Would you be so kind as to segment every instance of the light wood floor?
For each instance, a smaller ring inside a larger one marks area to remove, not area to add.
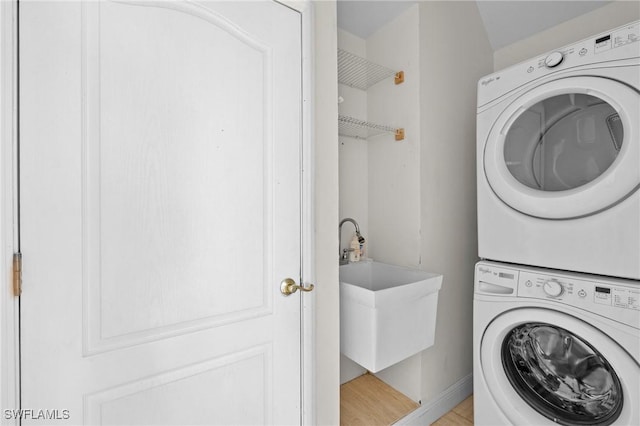
[[[371,374],[365,374],[341,386],[340,407],[341,411],[340,426],[388,426],[415,410],[419,405],[401,393],[386,384]],[[431,426],[473,426],[473,396],[472,395],[435,422]]]
[[[473,419],[473,396],[470,396],[449,412],[432,424],[432,426],[471,426],[474,424]]]
[[[365,374],[341,386],[340,399],[340,426],[388,426],[418,408],[418,404],[386,384],[371,374]]]

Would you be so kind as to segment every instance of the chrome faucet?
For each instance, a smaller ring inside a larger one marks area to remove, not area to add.
[[[349,263],[349,252],[354,251],[354,249],[350,248],[346,248],[343,250],[341,250],[341,239],[342,227],[345,222],[350,222],[354,225],[355,229],[356,235],[360,243],[364,243],[365,239],[361,236],[359,226],[355,220],[351,218],[346,218],[339,222],[339,251],[340,265]]]

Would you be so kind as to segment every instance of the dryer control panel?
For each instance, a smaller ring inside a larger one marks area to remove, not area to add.
[[[599,34],[571,45],[565,46],[539,57],[528,60],[481,78],[478,84],[478,109],[490,102],[499,98],[511,91],[532,81],[552,74],[562,70],[576,69],[580,67],[591,66],[601,67],[604,63],[610,66],[611,62],[636,59],[633,64],[637,65],[637,58],[640,57],[640,22],[636,21],[604,33]]]
[[[533,73],[538,69],[548,69],[557,67],[567,59],[572,63],[567,65],[580,65],[590,61],[597,61],[597,56],[590,60],[589,56],[596,55],[640,41],[640,23],[636,23],[618,28],[608,33],[602,34],[592,38],[584,40],[574,45],[568,46],[556,51],[554,51],[545,56],[538,59],[537,64],[533,63],[525,70],[529,74]]]
[[[542,300],[575,307],[590,312],[640,328],[640,281],[620,279],[536,268],[517,268],[491,262],[479,262],[476,267],[476,286],[475,291],[477,295],[483,295],[524,298]]]

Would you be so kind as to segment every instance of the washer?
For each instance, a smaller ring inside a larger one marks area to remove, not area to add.
[[[474,302],[474,416],[476,425],[601,425],[640,425],[640,287],[634,281],[503,264],[483,261],[476,264]]]
[[[485,259],[635,279],[640,279],[640,99],[640,22],[630,24],[585,40],[485,77],[478,83],[477,158],[479,257]]]

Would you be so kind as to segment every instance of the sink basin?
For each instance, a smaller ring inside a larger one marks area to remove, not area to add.
[[[372,372],[377,372],[394,364],[433,345],[434,341],[438,293],[442,284],[443,275],[415,269],[386,264],[370,260],[340,266],[341,353]]]

